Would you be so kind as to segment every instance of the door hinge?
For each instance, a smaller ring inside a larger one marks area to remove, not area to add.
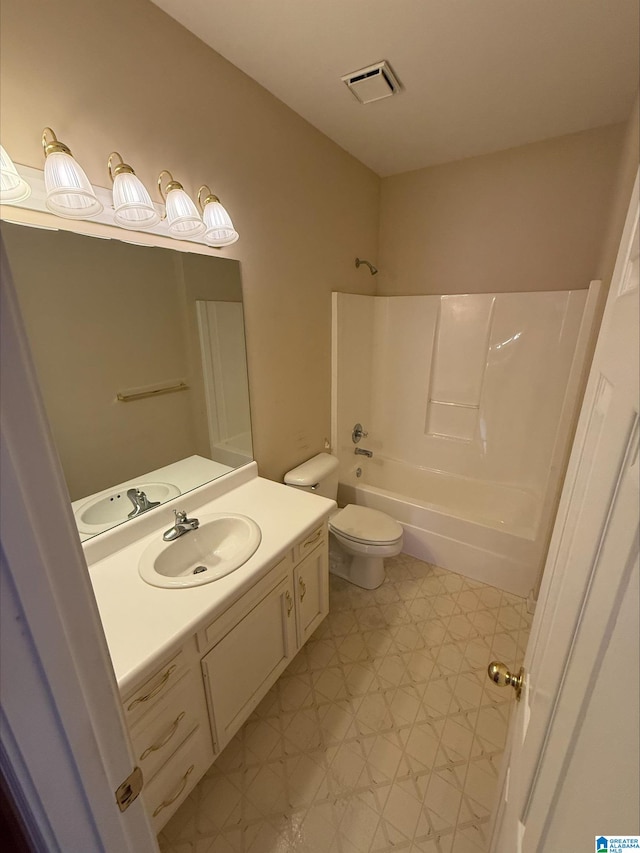
[[[115,793],[116,801],[121,812],[124,812],[129,806],[139,795],[143,787],[143,775],[140,767],[135,767],[131,773],[118,788]]]

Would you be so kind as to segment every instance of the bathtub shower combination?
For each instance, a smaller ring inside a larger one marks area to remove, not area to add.
[[[588,290],[551,292],[432,296],[376,297],[333,293],[332,443],[340,462],[339,504],[357,504],[385,512],[403,524],[405,553],[525,597],[536,587],[542,567],[572,431],[577,414],[579,386],[591,337],[599,284],[594,282]],[[352,433],[357,422],[369,433],[354,444]],[[372,456],[354,452],[356,448],[372,451]]]

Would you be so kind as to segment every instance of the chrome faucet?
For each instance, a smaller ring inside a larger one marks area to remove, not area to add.
[[[174,510],[175,520],[175,525],[164,532],[163,536],[163,540],[168,541],[172,541],[189,532],[198,528],[200,521],[196,518],[187,518],[186,512],[178,510]]]
[[[353,452],[357,455],[362,455],[372,459],[373,455],[373,452],[364,448],[356,447]]]
[[[149,500],[145,492],[140,489],[130,488],[127,492],[127,496],[133,504],[133,510],[128,514],[127,518],[134,518],[150,509],[160,505],[160,501],[153,502]]]

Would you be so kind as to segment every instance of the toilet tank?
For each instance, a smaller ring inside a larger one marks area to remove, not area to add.
[[[287,485],[334,500],[337,498],[338,480],[338,468],[339,464],[337,458],[327,453],[320,453],[285,474],[284,481]]]

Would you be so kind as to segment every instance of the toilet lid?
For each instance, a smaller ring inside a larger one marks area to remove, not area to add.
[[[329,519],[329,528],[345,537],[354,541],[384,544],[390,544],[397,541],[403,535],[403,528],[398,522],[381,512],[365,507],[354,505],[349,505],[339,511]]]

